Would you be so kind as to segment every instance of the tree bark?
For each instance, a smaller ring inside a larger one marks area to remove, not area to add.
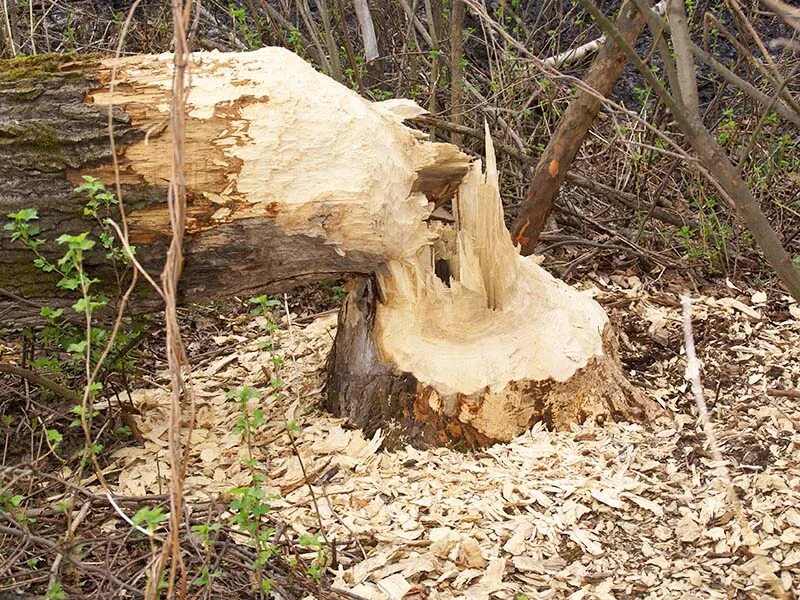
[[[521,246],[522,255],[529,255],[533,253],[559,190],[565,181],[567,173],[594,121],[602,105],[602,99],[610,94],[626,63],[626,56],[613,39],[608,39],[593,62],[584,80],[585,85],[593,89],[595,94],[580,89],[560,120],[554,134],[539,159],[532,176],[529,188],[513,227],[513,238]],[[617,29],[629,44],[633,44],[644,27],[645,19],[632,0],[628,0],[621,6],[615,25]]]
[[[294,54],[276,47],[250,53],[196,54],[187,120],[187,182],[189,223],[179,301],[198,301],[234,295],[281,291],[300,284],[349,272],[372,273],[380,263],[401,257],[426,241],[428,203],[450,195],[467,169],[468,158],[453,146],[423,141],[401,124],[403,110],[420,111],[404,103],[372,104],[320,74]],[[54,259],[64,250],[53,242],[62,233],[78,234],[92,226],[81,214],[86,197],[73,191],[84,175],[98,177],[113,191],[114,176],[107,127],[108,104],[114,103],[114,126],[124,204],[138,261],[157,279],[171,234],[166,203],[171,138],[167,123],[172,65],[162,56],[141,56],[121,60],[48,56],[8,60],[0,68],[0,215],[37,207],[42,237],[48,240],[41,252]],[[59,277],[34,268],[32,253],[0,229],[0,321],[9,325],[26,323],[38,310],[35,305],[69,305],[76,299],[55,285]],[[101,280],[101,289],[112,296],[117,289],[113,265],[98,251],[86,258],[86,270]],[[132,300],[133,311],[160,309],[160,297],[143,282]],[[111,68],[118,68],[113,100],[110,91]],[[25,297],[27,304],[18,302],[13,295]]]

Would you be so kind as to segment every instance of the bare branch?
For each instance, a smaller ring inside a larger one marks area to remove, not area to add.
[[[694,60],[691,50],[691,45],[685,8],[683,0],[670,0],[668,9],[671,28],[671,34],[675,55],[675,61],[677,72],[679,89],[673,90],[680,95],[681,102],[693,118],[699,116],[699,107]],[[664,61],[669,60],[669,56],[664,56]]]

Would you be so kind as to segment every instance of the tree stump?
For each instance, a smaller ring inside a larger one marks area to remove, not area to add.
[[[453,200],[455,226],[431,225],[437,236],[431,245],[423,247],[412,260],[391,262],[380,268],[374,278],[353,281],[341,312],[334,348],[328,363],[327,408],[371,434],[381,427],[391,444],[407,441],[420,445],[463,445],[469,448],[509,441],[542,420],[549,428],[566,429],[574,422],[624,420],[646,423],[664,413],[660,406],[633,387],[627,380],[619,360],[614,335],[604,310],[587,293],[578,291],[550,275],[530,258],[521,257],[504,225],[493,150],[487,130],[487,168],[484,174],[478,161],[472,165]],[[445,262],[451,275],[444,280],[437,275],[437,265]]]

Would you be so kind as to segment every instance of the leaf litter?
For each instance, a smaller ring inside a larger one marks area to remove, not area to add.
[[[328,540],[357,540],[358,553],[340,555],[332,573],[335,586],[368,599],[611,598],[752,598],[771,597],[756,563],[760,559],[791,594],[800,591],[800,403],[797,398],[765,395],[769,389],[796,390],[800,385],[800,309],[786,297],[758,291],[731,298],[729,289],[694,299],[695,332],[712,419],[752,532],[750,540],[739,526],[697,420],[684,372],[678,297],[673,294],[646,291],[636,277],[621,280],[597,277],[593,289],[619,327],[622,353],[632,380],[674,413],[671,425],[652,431],[636,424],[576,425],[568,432],[549,432],[538,426],[511,442],[468,453],[442,448],[381,451],[382,432],[370,439],[320,409],[325,360],[335,334],[336,315],[328,314],[302,325],[287,326],[286,318],[274,334],[264,333],[260,319],[250,320],[211,340],[224,354],[193,372],[196,411],[186,489],[188,499],[226,499],[232,487],[250,485],[247,447],[235,426],[241,412],[237,401],[225,398],[228,390],[248,386],[263,393],[250,404],[263,410],[267,424],[250,443],[265,476],[265,493],[278,495],[272,510],[296,536],[320,530],[304,467],[317,500]],[[143,446],[118,449],[107,471],[118,475],[117,494],[165,493],[168,487],[167,422],[169,391],[158,387],[134,392]],[[297,422],[296,445],[303,465],[291,449],[286,421]],[[277,377],[285,383],[277,393],[271,383]],[[280,355],[284,362],[276,367],[270,356]]]

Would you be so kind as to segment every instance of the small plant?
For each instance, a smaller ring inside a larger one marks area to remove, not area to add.
[[[302,53],[304,49],[302,45],[302,39],[301,35],[299,31],[296,27],[292,27],[288,30],[287,37],[287,44],[295,53],[300,54]]]
[[[643,88],[638,86],[631,89],[632,93],[638,102],[643,105],[646,105],[651,95],[651,88]]]
[[[250,535],[256,550],[256,557],[252,565],[255,572],[261,597],[266,598],[269,594],[273,583],[271,579],[264,576],[264,568],[271,557],[277,553],[277,548],[272,542],[274,529],[265,525],[264,518],[271,510],[270,500],[275,498],[266,495],[262,488],[254,486],[235,488],[231,490],[232,500],[228,506],[232,514],[231,519],[232,524]]]
[[[214,578],[222,575],[222,571],[218,569],[212,572],[210,572],[207,566],[203,565],[201,568],[201,574],[192,581],[193,585],[200,587],[206,587],[210,586]]]
[[[240,35],[249,49],[254,50],[263,46],[260,36],[256,30],[248,24],[247,12],[244,7],[238,6],[234,2],[229,2],[228,7],[228,14],[231,19],[233,26],[233,31]],[[231,36],[233,42],[233,33]]]
[[[720,131],[717,135],[718,142],[723,146],[727,145],[734,137],[737,127],[733,108],[724,108],[722,114],[722,119],[719,124]]]
[[[346,289],[344,285],[340,282],[332,281],[324,281],[320,286],[324,289],[330,294],[331,298],[337,302],[342,302],[346,295]]]
[[[240,408],[240,414],[234,427],[234,431],[241,434],[250,449],[251,441],[256,432],[265,422],[263,410],[259,408],[251,409],[250,404],[251,400],[257,399],[261,396],[257,391],[245,386],[245,387],[230,391],[226,394],[226,398],[238,401]]]
[[[107,217],[118,202],[114,194],[97,178],[85,175],[81,184],[74,188],[74,192],[86,197],[81,214],[96,225],[97,236],[93,237],[90,231],[63,234],[54,240],[61,254],[57,258],[43,252],[48,241],[41,236],[38,209],[26,208],[7,215],[9,220],[2,228],[10,233],[12,241],[19,243],[33,254],[32,264],[44,273],[57,276],[54,286],[78,296],[70,307],[80,318],[81,326],[64,318],[65,309],[45,306],[39,310],[45,324],[35,335],[32,330],[22,333],[46,353],[31,360],[31,367],[49,373],[66,384],[79,377],[82,381],[82,403],[71,410],[78,418],[72,423],[83,427],[86,447],[78,453],[82,467],[89,461],[96,463],[96,457],[103,445],[91,439],[92,420],[98,413],[90,408],[102,387],[95,379],[100,371],[100,360],[131,339],[128,332],[117,334],[112,341],[110,331],[95,325],[95,313],[109,305],[109,296],[97,290],[101,281],[86,270],[86,260],[90,253],[103,249],[112,266],[119,286],[122,280],[122,270],[128,267],[135,248],[124,248],[118,243],[114,230]],[[45,442],[55,453],[63,439],[62,433],[55,429],[44,429]],[[105,368],[125,368],[125,358],[107,362]]]
[[[53,582],[48,588],[45,596],[45,600],[66,600],[68,596],[65,590],[64,590],[59,582]]]
[[[192,525],[191,529],[200,539],[203,546],[207,548],[211,546],[211,537],[212,533],[217,533],[221,528],[221,524],[217,523],[205,523],[201,524]]]
[[[320,581],[327,566],[327,557],[324,542],[320,534],[302,534],[298,540],[300,547],[309,548],[315,551],[315,556],[311,563],[307,568],[308,574],[317,581]]]
[[[254,316],[263,316],[265,321],[262,327],[271,334],[277,329],[278,325],[272,313],[272,309],[279,307],[281,303],[278,299],[270,298],[266,295],[260,295],[248,299],[248,303],[254,306],[249,312]]]
[[[18,510],[25,498],[24,496],[19,494],[11,495],[7,493],[0,494],[0,512],[14,513]]]
[[[167,520],[168,516],[161,507],[157,507],[152,509],[148,507],[141,507],[131,519],[134,524],[135,525],[143,528],[152,534],[163,522]]]
[[[390,90],[379,88],[375,88],[371,90],[372,96],[378,101],[383,101],[388,100],[394,97],[394,93]]]

